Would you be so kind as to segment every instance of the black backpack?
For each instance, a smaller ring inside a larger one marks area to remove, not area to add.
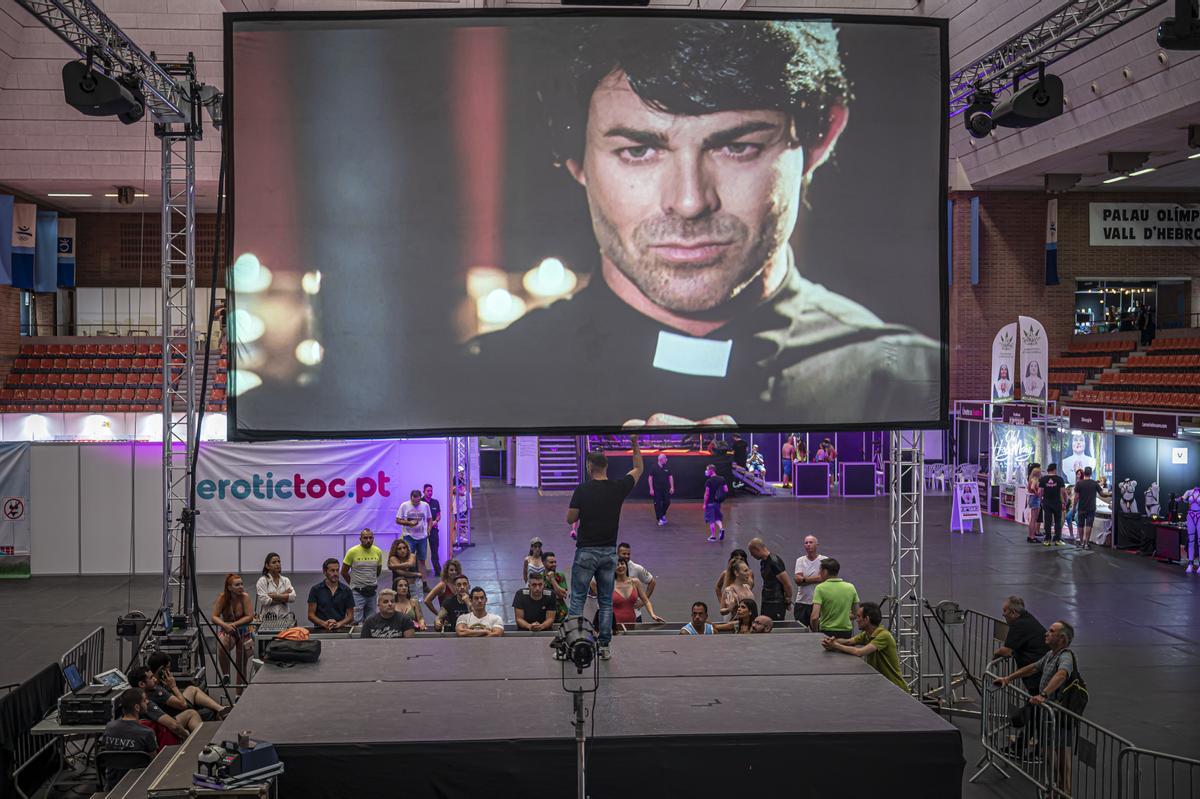
[[[1088,690],[1085,681],[1079,673],[1076,665],[1068,677],[1063,686],[1059,688],[1057,703],[1065,709],[1074,714],[1081,716],[1086,708],[1089,698]],[[1075,664],[1075,657],[1072,651],[1072,659]],[[1071,650],[1063,650],[1068,653]]]
[[[313,663],[318,661],[321,651],[321,641],[313,639],[303,641],[275,639],[268,643],[265,652],[266,660],[276,664],[289,663]]]

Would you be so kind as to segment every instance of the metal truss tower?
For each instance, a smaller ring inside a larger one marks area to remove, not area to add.
[[[953,74],[950,79],[949,94],[949,116],[953,117],[963,112],[977,88],[981,86],[997,93],[1011,86],[1014,79],[1035,70],[1039,64],[1050,65],[1132,20],[1163,4],[1167,0],[1071,0],[1003,44]]]
[[[889,482],[891,553],[890,629],[896,640],[902,675],[912,692],[919,691],[922,647],[921,629],[924,600],[922,571],[923,562],[924,460],[922,431],[901,430],[891,432],[891,468]]]
[[[451,542],[452,549],[468,547],[473,545],[471,538],[471,515],[473,502],[472,493],[472,474],[469,437],[462,436],[451,438],[452,456],[450,489],[453,493],[454,502],[453,535]]]
[[[161,273],[162,299],[163,528],[164,558],[162,607],[176,615],[188,615],[192,611],[186,551],[191,522],[188,506],[195,438],[195,142],[202,137],[200,93],[191,56],[183,64],[162,64],[142,50],[90,0],[16,0],[19,4],[71,47],[80,57],[89,58],[95,70],[111,77],[135,77],[161,143],[162,165]]]

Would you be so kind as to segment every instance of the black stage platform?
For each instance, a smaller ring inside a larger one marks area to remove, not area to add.
[[[910,793],[930,799],[961,796],[963,757],[959,731],[854,658],[823,652],[817,635],[796,633],[750,636],[627,635],[614,641],[614,659],[602,666],[589,758],[589,795],[595,799],[637,796],[675,797],[744,796],[774,789],[792,797],[852,797]],[[280,791],[284,797],[366,797],[397,793],[407,797],[574,797],[575,754],[570,696],[561,689],[561,666],[551,658],[548,637],[325,642],[321,662],[284,669],[263,666],[222,728],[222,736],[245,730],[276,745],[287,766]]]

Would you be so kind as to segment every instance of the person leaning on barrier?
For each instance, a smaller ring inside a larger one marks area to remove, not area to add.
[[[751,634],[763,634],[770,633],[773,629],[773,621],[769,616],[763,615],[759,615],[751,622]]]
[[[711,635],[716,633],[713,625],[708,622],[708,608],[705,602],[697,601],[691,606],[691,621],[683,626],[678,633],[684,635]]]
[[[1003,644],[993,654],[993,658],[1012,657],[1018,669],[1039,661],[1049,650],[1045,642],[1046,630],[1036,618],[1026,610],[1023,598],[1014,595],[1007,598],[1002,607],[1002,614],[1008,625],[1008,631]],[[1037,694],[1039,687],[1039,679],[1035,674],[1024,679],[1026,690],[1032,695]]]
[[[353,596],[350,589],[339,580],[339,561],[335,558],[328,558],[323,564],[324,580],[311,588],[307,600],[307,618],[315,628],[331,631],[344,629],[352,625],[355,609]]]
[[[527,587],[519,590],[514,596],[512,605],[514,609],[516,626],[521,630],[538,631],[550,629],[556,620],[557,603],[553,595],[545,590],[545,582],[543,574],[534,572],[529,574]]]
[[[840,578],[840,564],[835,558],[826,558],[820,565],[819,573],[821,580],[814,591],[810,623],[810,630],[837,638],[846,639],[851,637],[853,607],[859,603],[859,596],[854,585]]]
[[[469,594],[470,588],[470,582],[468,576],[459,574],[455,579],[453,585],[454,595],[444,602],[435,619],[435,629],[439,632],[456,630],[457,622],[460,617],[470,612]]]

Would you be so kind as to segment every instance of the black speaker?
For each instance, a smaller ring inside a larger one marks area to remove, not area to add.
[[[992,121],[995,126],[1014,128],[1030,127],[1061,115],[1064,107],[1064,93],[1062,80],[1056,75],[1046,75],[1041,79],[1027,84],[1009,95],[994,108],[991,115]]]
[[[119,116],[126,125],[136,121],[144,115],[144,107],[136,91],[120,81],[92,70],[83,61],[71,61],[64,65],[62,72],[65,99],[68,104],[85,115],[96,116]]]

